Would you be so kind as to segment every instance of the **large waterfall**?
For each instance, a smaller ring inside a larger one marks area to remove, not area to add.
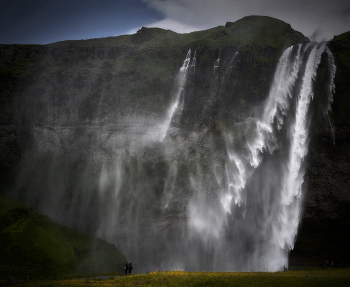
[[[116,245],[134,265],[137,272],[157,270],[211,270],[215,271],[244,270],[274,271],[288,265],[288,253],[294,246],[302,213],[302,201],[307,188],[304,179],[314,98],[323,97],[321,111],[328,117],[334,86],[335,67],[333,57],[326,43],[305,42],[286,49],[278,62],[270,89],[263,102],[244,113],[244,118],[233,115],[230,122],[221,122],[212,116],[210,120],[219,122],[215,133],[210,125],[182,125],[182,109],[192,110],[187,103],[195,86],[191,84],[200,71],[197,67],[200,63],[195,47],[189,49],[169,94],[171,105],[158,117],[127,114],[113,122],[70,126],[63,119],[73,115],[54,115],[58,105],[47,99],[41,105],[48,111],[43,120],[44,124],[31,126],[34,143],[24,156],[16,187],[18,199],[24,200],[27,205],[59,222],[75,229],[101,237]],[[221,48],[217,53],[207,94],[201,95],[208,100],[198,117],[203,118],[212,110],[221,109],[216,104],[239,71],[240,51]],[[316,82],[320,63],[326,63],[327,81]],[[314,94],[314,85],[324,85],[325,95]],[[66,109],[73,110],[69,101]],[[75,103],[77,111],[81,105]]]

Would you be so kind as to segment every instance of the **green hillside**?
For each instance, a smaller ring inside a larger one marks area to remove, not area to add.
[[[115,246],[104,241],[78,232],[51,221],[48,217],[31,213],[24,207],[12,201],[0,196],[0,276],[5,278],[11,275],[17,278],[30,276],[31,277],[59,275],[75,273],[110,272],[122,271],[126,258]]]

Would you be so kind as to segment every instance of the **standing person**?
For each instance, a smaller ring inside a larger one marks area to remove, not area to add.
[[[129,273],[130,275],[133,268],[131,261],[129,261],[128,265]]]
[[[125,275],[127,275],[128,267],[128,263],[126,263],[124,267]]]

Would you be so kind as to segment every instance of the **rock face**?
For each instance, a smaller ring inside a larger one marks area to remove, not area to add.
[[[99,235],[117,244],[118,249],[127,248],[133,256],[135,245],[148,247],[139,239],[138,233],[149,234],[154,230],[169,238],[180,236],[188,218],[182,204],[190,199],[191,173],[195,171],[203,175],[203,190],[217,189],[220,174],[224,174],[225,154],[226,150],[223,131],[244,119],[253,117],[260,112],[270,88],[278,60],[285,48],[309,40],[284,22],[268,17],[249,16],[233,23],[203,31],[180,35],[171,31],[154,28],[143,28],[133,35],[81,41],[66,41],[43,46],[35,45],[0,45],[1,96],[0,131],[0,159],[2,191],[15,198],[20,199],[33,209],[77,230]],[[341,264],[349,264],[348,230],[349,222],[349,124],[350,90],[347,80],[350,74],[349,57],[349,32],[336,37],[328,45],[334,55],[336,63],[335,90],[331,119],[334,129],[334,139],[322,111],[315,110],[311,125],[312,132],[305,183],[304,212],[295,248],[290,255],[291,264],[317,264],[327,258]],[[162,135],[168,110],[177,92],[181,94],[179,107],[162,142],[153,141]],[[190,48],[192,61],[187,76],[189,80],[183,90],[177,90],[177,75]],[[235,130],[236,149],[249,135],[249,129],[242,127]],[[214,178],[206,177],[213,161],[217,162]],[[108,226],[101,228],[101,222],[107,222],[115,227],[123,224],[117,234]],[[323,59],[317,74],[320,82],[327,63]],[[126,211],[122,208],[131,202],[137,202]],[[171,189],[175,197],[167,197],[165,191]],[[48,206],[48,202],[58,203],[56,207]],[[159,246],[160,251],[169,247],[164,244]],[[315,94],[324,92],[316,87]],[[134,218],[133,224],[127,224],[130,218]],[[112,200],[119,202],[117,207],[112,204]],[[150,260],[153,256],[144,251]]]
[[[349,164],[350,148],[349,127],[339,127],[335,126],[335,145],[328,134],[319,134],[312,140],[309,158],[309,167],[306,179],[307,187],[307,192],[305,198],[305,205],[303,218],[295,248],[291,255],[292,263],[310,264],[310,262],[319,264],[325,260],[336,262],[337,265],[342,266],[349,263],[348,259],[350,250],[347,243],[349,239],[350,235],[348,227],[350,223],[350,195],[348,191],[350,182],[349,171],[350,166]]]

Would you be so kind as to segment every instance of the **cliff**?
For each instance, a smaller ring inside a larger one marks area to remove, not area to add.
[[[309,40],[287,24],[271,17],[249,16],[238,21],[204,31],[182,34],[156,28],[142,28],[136,34],[80,41],[67,41],[44,45],[0,45],[0,88],[1,92],[0,133],[0,156],[2,193],[23,201],[31,208],[75,229],[93,234],[100,232],[107,239],[118,243],[143,231],[148,233],[150,229],[163,230],[171,238],[173,230],[180,230],[187,218],[181,203],[190,197],[190,173],[200,167],[202,175],[211,170],[210,162],[215,161],[224,166],[225,143],[222,132],[244,118],[255,117],[265,100],[271,85],[278,60],[286,48]],[[336,37],[327,44],[335,57],[336,70],[334,99],[330,116],[334,132],[334,138],[326,117],[315,108],[305,182],[306,191],[303,216],[295,247],[290,256],[292,264],[318,264],[326,259],[349,265],[348,229],[350,217],[349,178],[349,125],[350,89],[347,81],[350,72],[349,55],[350,33],[345,33]],[[141,143],[149,141],[149,136],[157,133],[157,124],[163,120],[176,92],[176,77],[189,49],[196,55],[195,71],[189,72],[190,80],[184,91],[180,116],[174,120],[165,140],[168,146],[153,144],[144,148]],[[118,235],[100,229],[101,221],[114,222],[112,217],[136,218],[137,226],[130,226]],[[69,202],[68,211],[77,210],[74,222],[55,209],[48,208],[46,203],[55,199],[47,190],[55,190],[60,203]],[[161,207],[166,197],[163,192],[168,188],[176,190],[177,196],[172,198],[169,210],[164,211]],[[112,189],[124,192],[117,211],[111,202],[114,197]],[[238,127],[235,133],[238,143],[250,134]],[[213,78],[213,65],[218,59],[224,68]],[[317,75],[322,81],[322,70],[328,65],[323,58]],[[123,207],[133,201],[142,203],[142,207],[134,205],[124,211]],[[129,245],[148,246],[133,238]],[[213,185],[210,181],[203,176],[203,184]],[[218,168],[217,173],[224,173],[224,168]]]
[[[308,169],[306,178],[307,190],[305,197],[305,208],[295,249],[291,254],[291,258],[296,257],[296,261],[305,262],[309,260],[316,262],[321,262],[325,260],[334,261],[339,264],[350,264],[348,259],[350,252],[348,241],[350,237],[349,231],[350,217],[349,175],[350,125],[349,105],[350,93],[350,88],[346,81],[350,75],[350,33],[348,32],[334,37],[328,44],[335,57],[335,64],[337,68],[335,76],[335,91],[331,114],[333,129],[333,136],[331,129],[321,128],[327,125],[314,124],[315,128],[310,145],[310,151]]]

